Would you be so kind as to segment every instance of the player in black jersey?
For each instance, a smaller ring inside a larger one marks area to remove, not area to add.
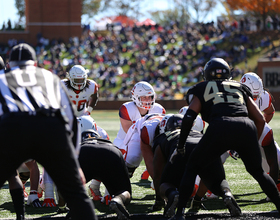
[[[269,175],[264,172],[261,165],[261,155],[258,142],[258,138],[261,134],[265,123],[265,119],[253,100],[250,90],[245,86],[236,81],[230,80],[231,76],[231,70],[227,62],[220,58],[215,58],[207,62],[203,72],[205,81],[194,85],[188,92],[186,98],[189,108],[186,113],[183,120],[180,136],[179,143],[172,156],[170,162],[179,154],[184,155],[184,145],[191,129],[192,124],[198,113],[201,113],[202,119],[207,122],[209,125],[204,135],[190,156],[185,171],[179,190],[179,200],[176,215],[171,219],[184,219],[184,209],[188,200],[191,196],[197,174],[210,163],[219,157],[228,150],[236,150],[239,154],[243,161],[247,171],[257,180],[263,190],[275,205],[278,211],[280,211],[280,197],[276,185]],[[238,209],[231,193],[227,193],[227,196],[223,198],[233,216],[237,216],[241,214]]]
[[[129,204],[131,200],[131,185],[127,169],[121,152],[112,142],[108,140],[102,139],[97,132],[92,129],[82,131],[82,140],[81,147],[79,155],[79,162],[81,167],[83,171],[87,182],[93,179],[97,179],[101,181],[105,186],[108,191],[112,197],[112,199],[108,206],[117,213],[119,219],[129,219],[129,213],[124,206]],[[104,161],[111,161],[108,163],[104,163]]]
[[[155,179],[154,177],[155,186],[157,185],[160,177],[160,191],[161,197],[168,201],[164,211],[164,216],[169,217],[173,216],[178,200],[179,194],[178,190],[185,168],[185,166],[191,153],[201,139],[203,135],[200,131],[196,131],[194,125],[192,128],[184,146],[185,152],[185,156],[179,156],[171,163],[167,163],[172,155],[178,144],[180,136],[180,125],[176,127],[174,121],[178,121],[183,119],[183,115],[179,114],[172,115],[166,123],[166,127],[165,132],[155,137],[153,149],[154,151],[154,163]],[[199,187],[203,186],[206,189],[205,185],[219,195],[219,196],[224,197],[224,190],[230,191],[229,185],[225,179],[225,172],[220,158],[218,158],[201,171],[199,174],[202,180]],[[200,201],[196,200],[196,207],[203,207]],[[193,208],[194,199],[193,197],[191,204],[191,208]],[[223,188],[215,187],[222,184]],[[199,199],[207,192],[205,190]],[[178,118],[175,120],[172,118]]]

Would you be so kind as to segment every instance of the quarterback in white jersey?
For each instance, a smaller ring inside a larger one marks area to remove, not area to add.
[[[121,148],[122,144],[127,132],[131,125],[135,123],[138,119],[148,114],[156,113],[165,114],[165,110],[164,107],[157,103],[155,103],[156,94],[153,88],[149,83],[143,81],[139,81],[141,82],[136,83],[131,92],[132,98],[133,101],[122,104],[119,110],[120,124],[120,128],[116,137],[113,142],[117,147],[121,149],[122,153],[124,154],[126,153],[123,148]]]
[[[76,114],[78,117],[87,114],[85,115],[90,115],[92,111],[98,100],[98,86],[96,82],[87,78],[87,74],[88,70],[86,70],[80,65],[76,65],[72,67],[67,75],[67,79],[63,79],[62,81],[65,85],[68,91],[68,92],[70,99],[75,106]]]

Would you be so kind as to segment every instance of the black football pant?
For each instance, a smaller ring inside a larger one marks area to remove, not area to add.
[[[71,210],[71,218],[79,220],[81,219],[86,220],[98,219],[95,215],[93,203],[87,195],[83,184],[82,184],[78,169],[79,165],[77,160],[75,157],[74,148],[68,131],[66,131],[65,126],[60,118],[56,117],[38,116],[17,116],[13,115],[0,121],[0,138],[1,142],[0,147],[0,153],[1,157],[0,164],[0,186],[2,186],[5,182],[23,162],[29,159],[34,159],[44,167],[51,177]]]
[[[93,179],[97,179],[101,181],[105,186],[110,194],[115,196],[127,190],[131,195],[131,185],[126,166],[124,161],[123,156],[120,150],[112,145],[112,147],[108,148],[104,146],[86,144],[82,146],[80,151],[79,158],[79,162],[81,167],[83,171],[87,182]]]
[[[213,161],[219,158],[222,154],[228,150],[234,150],[238,152],[247,170],[258,182],[261,188],[276,206],[279,211],[280,209],[280,200],[277,188],[272,178],[263,171],[261,163],[261,155],[258,140],[256,127],[252,121],[246,117],[222,117],[224,118],[213,119],[209,125],[206,132],[197,146],[192,152],[188,161],[184,175],[179,188],[180,194],[178,206],[178,209],[183,210],[192,193],[195,181],[196,175]]]

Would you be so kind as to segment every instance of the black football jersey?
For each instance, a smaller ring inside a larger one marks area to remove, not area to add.
[[[246,105],[249,96],[252,97],[251,91],[247,87],[236,81],[228,80],[224,81],[207,81],[201,82],[197,84],[190,88],[186,96],[186,100],[189,105],[194,95],[199,98],[202,107],[200,112],[203,120],[209,123],[209,121],[213,118],[225,116],[233,117],[248,116],[248,113]]]
[[[180,137],[180,129],[176,129],[178,130],[170,131],[169,131],[157,136],[154,141],[153,150],[153,152],[158,145],[161,148],[162,152],[166,159],[169,159],[176,147]],[[199,132],[195,131],[191,131],[186,141],[185,148],[186,148],[186,152],[188,152],[192,151],[195,146],[197,145],[201,138],[203,134],[202,134]]]

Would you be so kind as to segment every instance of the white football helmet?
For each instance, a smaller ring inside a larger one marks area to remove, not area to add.
[[[139,81],[141,82],[136,83],[131,91],[132,99],[137,106],[143,109],[144,109],[148,110],[153,108],[155,102],[156,96],[156,94],[153,88],[149,83],[143,81]],[[152,100],[150,101],[142,101],[140,98],[144,96],[151,96]]]
[[[249,87],[253,95],[255,101],[258,97],[259,97],[264,90],[263,89],[263,85],[262,80],[257,74],[252,72],[247,72],[249,73],[244,74],[239,82]]]
[[[204,128],[204,123],[201,117],[202,116],[197,115],[197,116],[193,124],[192,130],[193,130],[197,131],[202,132]],[[190,107],[187,106],[182,107],[179,111],[179,114],[185,115],[185,112],[186,114],[188,108]]]
[[[166,114],[162,119],[159,125],[159,133],[161,134],[168,131],[172,131],[176,129],[180,129],[181,128],[183,116],[180,114]]]
[[[92,129],[96,131],[97,131],[97,127],[96,123],[93,118],[89,115],[84,115],[80,117],[77,117],[78,123],[79,121],[80,131],[81,133],[85,131],[86,130]]]
[[[87,76],[88,70],[87,70],[83,67],[80,65],[74,65],[70,70],[67,76],[70,81],[70,85],[76,90],[82,90],[86,85]]]

